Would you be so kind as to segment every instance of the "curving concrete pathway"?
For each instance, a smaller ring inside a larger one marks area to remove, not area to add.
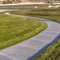
[[[50,43],[59,35],[60,31],[60,24],[55,22],[44,19],[32,17],[25,16],[21,16],[21,17],[32,18],[30,19],[40,20],[46,22],[48,24],[48,28],[46,29],[41,33],[25,41],[15,45],[7,48],[0,51],[0,60],[34,60],[32,59],[28,59],[33,56],[39,51],[42,49],[44,49],[42,48],[46,46]],[[17,16],[19,15],[15,15],[13,16]],[[10,15],[12,15],[11,13]],[[8,14],[8,13],[7,12],[7,14]]]

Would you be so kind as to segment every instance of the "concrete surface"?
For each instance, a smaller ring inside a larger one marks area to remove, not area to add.
[[[60,24],[56,22],[51,21],[44,19],[32,17],[22,16],[20,17],[24,17],[34,19],[40,20],[46,22],[48,24],[48,28],[46,29],[41,33],[25,41],[15,45],[2,50],[0,50],[0,60],[28,60],[28,58],[32,56],[40,50],[49,43],[53,41],[57,36],[60,32]],[[16,15],[15,14],[15,16],[16,16]]]

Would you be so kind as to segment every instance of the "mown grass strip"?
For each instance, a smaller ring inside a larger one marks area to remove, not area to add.
[[[0,50],[13,45],[19,43],[28,39],[43,31],[43,30],[47,28],[47,24],[43,22],[35,20],[25,18],[13,16],[4,15],[3,13],[0,13]]]

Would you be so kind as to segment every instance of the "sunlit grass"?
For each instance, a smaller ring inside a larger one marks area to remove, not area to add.
[[[0,49],[3,49],[9,46],[11,46],[20,42],[24,41],[29,38],[30,38],[44,30],[46,27],[47,29],[47,24],[43,22],[35,20],[25,18],[19,17],[18,17],[14,16],[16,17],[12,16],[5,15],[2,13],[0,13]]]

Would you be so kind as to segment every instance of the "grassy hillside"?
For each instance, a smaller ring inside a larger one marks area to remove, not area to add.
[[[24,41],[29,38],[41,32],[42,31],[46,28],[47,28],[47,24],[43,22],[35,20],[23,18],[22,17],[18,17],[14,16],[16,17],[12,16],[5,15],[2,13],[0,13],[0,49],[6,48],[7,47],[18,43]]]

